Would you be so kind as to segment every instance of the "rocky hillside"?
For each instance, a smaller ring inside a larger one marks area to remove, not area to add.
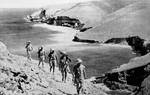
[[[72,76],[70,73],[67,80],[67,83],[62,83],[61,80],[61,74],[57,68],[54,76],[49,71],[48,65],[46,62],[44,69],[40,68],[37,67],[38,61],[35,60],[29,61],[24,57],[11,54],[7,49],[7,47],[2,43],[0,43],[0,85],[0,95],[75,95],[76,93],[76,89],[72,82]],[[90,81],[86,80],[85,89],[85,95],[108,95],[103,91],[106,91],[105,87],[101,84],[97,85],[92,84]]]
[[[83,38],[97,39],[98,40],[105,41],[111,38],[126,37],[130,35],[131,36],[135,35],[145,39],[150,39],[149,33],[150,29],[149,27],[150,23],[150,18],[149,20],[150,14],[150,4],[149,0],[142,0],[135,3],[131,4],[112,13],[106,16],[99,25],[94,28],[90,30],[85,33],[81,33],[80,36]]]
[[[128,63],[124,64],[117,68],[112,70],[113,71],[119,71],[128,70],[134,68],[143,66],[149,63],[150,63],[150,58],[149,60],[150,54],[150,53],[144,56],[138,57],[131,59]],[[149,95],[150,93],[150,76],[149,76],[145,78],[141,85],[142,85],[142,89],[141,90],[137,95]],[[149,64],[147,69],[150,69],[149,66]]]
[[[103,18],[109,14],[114,12],[124,7],[137,1],[139,0],[112,0],[114,1],[110,0],[95,0],[93,1],[84,2],[80,3],[76,3],[57,5],[46,6],[45,8],[47,11],[46,15],[52,15],[59,16],[59,15],[63,16],[67,16],[75,18],[78,18],[83,24],[84,22],[86,26],[91,26],[93,27],[99,24]],[[39,12],[35,12],[34,15],[40,14],[39,13]]]
[[[93,27],[100,23],[104,17],[111,13],[115,12],[115,11],[128,5],[129,4],[130,4],[136,1],[137,0],[113,0],[115,1],[109,0],[101,0],[97,1],[99,0],[95,1],[87,2],[83,3],[79,3],[74,6],[73,6],[70,8],[59,12],[55,15],[66,15],[72,17],[77,17],[79,19],[88,26],[93,26]]]

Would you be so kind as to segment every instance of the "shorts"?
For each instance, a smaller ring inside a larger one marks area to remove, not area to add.
[[[44,61],[45,60],[45,56],[40,56],[39,60],[42,61]]]
[[[75,78],[75,80],[74,81],[76,85],[78,83],[83,84],[84,80],[81,78]]]
[[[50,60],[49,63],[50,66],[54,67],[56,64],[56,60]]]

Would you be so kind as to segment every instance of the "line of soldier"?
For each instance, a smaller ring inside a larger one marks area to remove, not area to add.
[[[58,63],[58,59],[57,57],[54,49],[50,49],[48,56],[49,62],[50,72],[53,72],[53,76],[54,74],[56,65],[57,63],[60,71],[61,71],[62,77],[62,82],[66,82],[67,77],[67,73],[70,72],[69,65],[69,64],[71,61],[71,60],[66,53],[67,52],[64,52],[60,51],[61,57],[60,56],[60,60]],[[78,58],[76,63],[73,68],[73,80],[75,87],[76,85],[77,92],[79,95],[82,91],[83,93],[84,78],[85,80],[86,75],[85,71],[85,67],[82,63],[82,60],[79,58]],[[42,45],[38,50],[38,57],[39,61],[38,66],[39,68],[41,63],[43,68],[44,68],[44,63],[46,56],[44,49],[44,48]],[[33,51],[33,47],[32,46],[31,41],[28,41],[26,44],[25,49],[26,47],[27,59],[31,61],[31,52]]]

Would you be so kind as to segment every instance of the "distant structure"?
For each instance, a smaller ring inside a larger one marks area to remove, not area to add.
[[[45,19],[46,17],[46,10],[42,8],[40,14],[39,15],[40,19]]]
[[[32,17],[34,16],[28,15],[25,19],[29,22],[36,22],[40,23],[38,22],[42,23],[46,23],[51,25],[64,26],[73,28],[79,30],[85,31],[85,28],[84,30],[82,29],[83,27],[85,24],[81,23],[79,19],[75,18],[72,18],[68,16],[55,16],[54,18],[54,15],[48,16],[46,14],[46,10],[42,8],[38,16],[36,17]]]

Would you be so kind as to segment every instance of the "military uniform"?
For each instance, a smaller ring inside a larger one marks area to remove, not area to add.
[[[40,50],[39,48],[38,54],[39,62],[38,67],[42,61],[43,68],[44,66],[45,56],[45,52],[42,46]]]
[[[71,58],[70,60],[67,55],[63,55],[60,59],[60,70],[62,74],[62,81],[64,81],[65,83],[67,76],[67,72],[69,72],[70,71],[69,66],[69,62],[71,62]]]
[[[25,48],[26,48],[27,55],[27,59],[31,60],[31,52],[33,49],[31,43],[32,42],[27,42],[27,44]]]
[[[57,61],[54,51],[50,51],[49,56],[48,54],[49,61],[50,71],[50,73],[53,68],[53,74],[54,74],[56,63],[56,59]]]
[[[74,75],[74,82],[76,86],[77,90],[78,95],[82,89],[83,90],[84,81],[85,77],[85,66],[81,64],[82,62],[82,60],[78,60],[77,64],[75,65],[73,69]]]

